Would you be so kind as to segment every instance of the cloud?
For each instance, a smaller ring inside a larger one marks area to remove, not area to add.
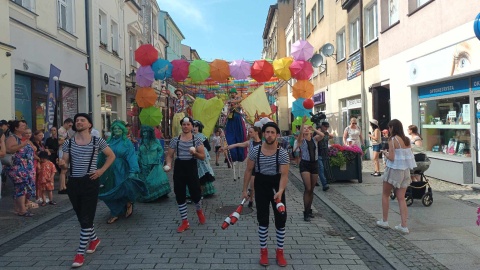
[[[187,0],[157,0],[161,10],[166,11],[171,15],[174,21],[180,22],[184,22],[188,25],[194,25],[202,29],[207,32],[212,32],[213,30],[212,26],[206,20],[205,16],[207,12],[198,6],[199,1]],[[208,2],[220,2],[225,0],[214,0]]]

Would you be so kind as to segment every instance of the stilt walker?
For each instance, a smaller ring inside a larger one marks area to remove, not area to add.
[[[241,107],[240,103],[243,99],[237,95],[237,91],[234,87],[230,91],[230,100],[228,100],[229,110],[225,131],[226,134],[227,144],[230,145],[246,141],[246,130],[245,123],[242,117],[241,112]],[[229,151],[230,157],[234,167],[234,180],[237,179],[235,166],[237,162],[244,162],[246,155],[246,149],[242,148],[236,148]],[[240,179],[240,175],[238,175],[238,179]]]

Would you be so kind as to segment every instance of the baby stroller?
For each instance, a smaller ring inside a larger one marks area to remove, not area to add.
[[[417,166],[411,170],[411,175],[420,175],[420,181],[413,181],[407,189],[405,195],[406,203],[408,207],[413,204],[414,199],[420,199],[423,205],[427,207],[432,205],[433,201],[433,195],[432,190],[427,178],[425,177],[424,173],[430,166],[431,162],[427,156],[423,153],[414,154],[414,156]],[[396,197],[393,191],[390,197],[393,201]]]

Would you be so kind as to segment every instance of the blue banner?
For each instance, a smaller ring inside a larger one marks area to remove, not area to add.
[[[57,119],[57,105],[56,100],[58,96],[57,91],[58,93],[58,86],[59,86],[58,82],[60,76],[61,70],[56,67],[51,63],[50,68],[47,101],[47,106],[46,115],[48,132],[52,126],[58,126]],[[54,80],[55,75],[57,78],[57,80]]]
[[[433,85],[423,86],[418,88],[418,94],[419,98],[425,98],[439,96],[448,95],[466,92],[469,92],[470,88],[470,81],[467,77],[467,79],[463,79],[459,80],[445,82]]]
[[[480,89],[480,76],[476,76],[471,78],[472,82],[472,90],[475,91],[479,91]]]

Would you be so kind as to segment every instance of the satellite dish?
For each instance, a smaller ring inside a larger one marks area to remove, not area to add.
[[[322,65],[323,63],[323,58],[321,54],[314,54],[312,58],[311,57],[310,61],[313,67],[318,67]]]
[[[327,43],[322,46],[321,51],[325,56],[329,57],[333,55],[335,49],[333,45],[331,43]]]

